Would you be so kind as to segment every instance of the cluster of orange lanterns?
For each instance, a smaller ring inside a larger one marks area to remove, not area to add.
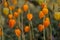
[[[5,16],[6,14],[9,20],[8,21],[8,23],[9,27],[13,29],[16,23],[16,18],[18,18],[20,14],[24,11],[27,12],[29,8],[28,4],[24,4],[22,8],[23,9],[19,8],[15,11],[12,13],[3,12]],[[40,6],[42,7],[42,11],[40,11],[38,17],[39,15],[39,19],[42,19],[43,17],[43,24],[39,24],[38,27],[37,27],[40,32],[41,32],[50,25],[50,21],[49,17],[46,17],[44,16],[48,14],[48,10],[47,5],[43,4]],[[7,8],[11,11],[15,9],[15,6],[11,6],[9,6],[9,4],[6,0],[4,3],[4,8]],[[15,32],[16,36],[19,37],[20,36],[22,31],[18,28],[16,28],[14,32]],[[27,15],[27,19],[30,21],[32,21],[33,16],[34,17],[32,13],[28,13]],[[29,27],[31,26],[25,26],[23,30],[25,31],[23,32],[29,32],[31,28]],[[12,1],[14,5],[18,4],[17,3],[17,1],[15,0],[13,1]],[[1,34],[1,33],[0,32],[0,34]]]
[[[38,26],[38,30],[41,31],[42,31],[47,27],[50,25],[50,21],[49,17],[45,17],[45,15],[48,15],[48,10],[47,5],[43,4],[41,5],[42,7],[42,11],[39,12],[39,18],[42,19],[43,17],[43,24],[39,24]]]

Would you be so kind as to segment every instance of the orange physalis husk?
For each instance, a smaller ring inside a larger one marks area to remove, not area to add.
[[[11,10],[14,10],[15,7],[13,6],[9,6],[10,11]]]
[[[39,13],[39,18],[41,19],[45,16],[43,12],[41,10]]]
[[[23,7],[23,9],[25,12],[28,11],[28,7],[29,9],[28,4],[24,4]]]
[[[11,1],[15,6],[17,4],[17,0],[11,0]]]
[[[9,22],[9,27],[12,28],[15,26],[16,22],[16,20],[14,19],[10,19]]]
[[[10,13],[8,16],[9,19],[12,19],[13,17],[12,13],[11,15]]]
[[[2,28],[0,28],[0,38],[2,35]]]
[[[49,18],[46,18],[43,23],[43,24],[45,27],[45,28],[49,26],[50,25],[50,21]]]
[[[46,21],[50,21],[49,17],[46,17],[45,19]]]
[[[21,8],[18,8],[17,11],[19,13],[23,12],[22,11]]]
[[[42,11],[45,15],[48,14],[48,9],[47,8],[43,8]]]
[[[8,2],[4,2],[4,7],[8,7]]]
[[[18,12],[14,12],[14,16],[16,19],[19,15],[19,13]]]
[[[17,37],[20,37],[21,33],[21,30],[17,28],[16,30],[15,28],[15,33]]]
[[[46,3],[41,3],[41,7],[44,8],[45,4]]]
[[[31,21],[33,17],[34,16],[30,13],[27,14],[27,18],[30,22]]]
[[[12,4],[17,5],[17,1],[13,1],[15,2]]]
[[[41,6],[43,8],[47,7],[48,6],[44,3],[42,3]]]
[[[30,31],[30,27],[29,26],[25,26],[24,30],[25,32],[29,32]]]
[[[58,23],[58,27],[60,28],[60,23]]]
[[[38,29],[41,33],[44,29],[44,25],[40,24],[38,25]]]

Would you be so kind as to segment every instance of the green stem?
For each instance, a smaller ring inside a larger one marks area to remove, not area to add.
[[[0,16],[1,18],[1,23],[2,33],[3,33],[2,36],[2,40],[4,40],[4,38],[3,27],[2,28],[3,23],[2,19],[2,15]]]
[[[31,29],[30,23],[29,22],[30,30],[29,34],[30,36],[30,40],[32,40]]]
[[[4,36],[3,29],[2,27],[2,34],[3,32],[2,36],[2,40],[4,40]]]
[[[10,10],[10,14],[12,14],[12,10]]]
[[[20,40],[20,37],[18,37],[18,40]]]
[[[52,28],[50,24],[50,36],[51,40],[52,40]]]
[[[45,40],[45,28],[43,31],[43,40]],[[44,23],[45,18],[44,16],[43,21]]]
[[[11,36],[4,33],[4,35],[11,39],[12,40],[14,39],[11,37]]]
[[[1,36],[0,39],[1,40]]]
[[[44,1],[46,5],[46,0],[44,0]]]
[[[18,20],[19,28],[21,28],[20,21],[20,16],[19,14]],[[19,39],[17,40],[21,40],[21,36],[17,38]]]
[[[49,29],[48,31],[49,28],[46,28],[47,34],[47,40],[48,40],[49,33]]]
[[[25,40],[25,37],[23,27],[23,12],[21,16],[22,17],[21,21],[22,19],[22,39]]]
[[[43,39],[44,40],[45,40],[45,30],[43,30],[43,36],[44,34]]]
[[[32,30],[32,36],[34,40],[34,33],[32,21],[30,23],[31,25],[31,30],[32,28],[31,32]]]

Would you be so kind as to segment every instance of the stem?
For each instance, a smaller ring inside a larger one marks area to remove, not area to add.
[[[47,34],[47,40],[48,40],[49,33],[48,28],[46,28]]]
[[[22,22],[22,39],[25,40],[25,37],[23,29],[23,12],[21,16],[22,16],[22,20],[21,18]]]
[[[20,22],[21,24],[20,19],[20,14],[18,18],[19,27],[21,28]],[[21,40],[21,36],[17,39]]]
[[[44,0],[44,1],[46,5],[46,0]]]
[[[43,39],[44,40],[45,40],[45,28],[43,31],[43,36],[44,34]],[[43,21],[44,23],[45,18],[44,16]]]
[[[31,29],[32,33],[32,37],[34,38],[34,34],[33,27],[32,21],[30,22],[32,29],[31,27],[32,31]]]
[[[50,24],[50,36],[51,40],[52,40],[52,28]]]
[[[29,33],[30,35],[30,40],[32,40],[31,29]],[[30,22],[29,25],[30,27]]]
[[[10,10],[11,15],[12,14],[12,10]]]
[[[11,37],[11,36],[4,33],[5,35],[6,36],[10,38],[12,40],[14,39]]]
[[[45,40],[45,30],[43,30],[43,36],[44,34],[43,39],[44,40]]]
[[[2,40],[4,40],[4,38],[3,27],[2,28],[2,34],[3,32],[2,36]]]
[[[1,40],[1,36],[0,39]]]
[[[18,17],[18,22],[20,28],[20,14]]]
[[[18,37],[18,40],[20,40],[20,37]]]
[[[4,36],[3,29],[2,24],[3,26],[3,22],[1,19],[1,23],[2,33],[2,40],[4,40]],[[2,16],[0,16],[1,18],[2,19]]]

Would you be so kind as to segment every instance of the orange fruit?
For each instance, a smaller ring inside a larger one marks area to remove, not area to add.
[[[16,5],[17,5],[17,1],[14,1],[13,4]]]
[[[49,17],[46,17],[45,19],[46,21],[50,21]]]
[[[45,27],[45,28],[49,26],[50,22],[46,21],[43,22],[45,23],[43,23]]]
[[[13,6],[9,6],[10,11],[11,10],[14,10],[15,7]]]
[[[18,8],[17,11],[19,13],[23,12],[22,11],[21,8]]]
[[[44,8],[46,7],[47,9],[47,5],[45,3],[41,3],[41,7]]]
[[[11,2],[15,5],[17,5],[17,0],[11,0]]]
[[[41,3],[41,7],[44,8],[45,4],[43,3]]]
[[[31,21],[33,17],[34,16],[30,13],[27,14],[27,18],[30,22]]]
[[[44,25],[40,24],[38,25],[38,29],[41,33],[44,29]]]
[[[43,12],[41,10],[39,13],[39,18],[41,19],[45,16]]]
[[[43,23],[45,27],[48,27],[50,25],[50,21],[49,18],[46,18]]]
[[[24,30],[25,32],[29,32],[30,31],[30,27],[29,26],[25,26]]]
[[[8,2],[4,2],[4,7],[8,7]]]
[[[14,16],[16,19],[19,15],[17,12],[14,12]]]
[[[27,4],[24,4],[23,6],[23,10],[26,11],[28,11],[28,7],[29,8]]]
[[[2,35],[2,28],[0,28],[0,38]]]
[[[18,27],[16,30],[15,28],[15,33],[17,37],[20,37],[21,33],[21,31]]]
[[[48,9],[47,8],[43,8],[42,11],[45,15],[48,14]]]
[[[9,22],[9,27],[12,28],[13,28],[16,23],[16,20],[14,19],[10,19]]]
[[[9,19],[12,19],[13,17],[12,13],[11,15],[10,13],[8,16]]]
[[[58,27],[60,28],[60,23],[58,23]]]

